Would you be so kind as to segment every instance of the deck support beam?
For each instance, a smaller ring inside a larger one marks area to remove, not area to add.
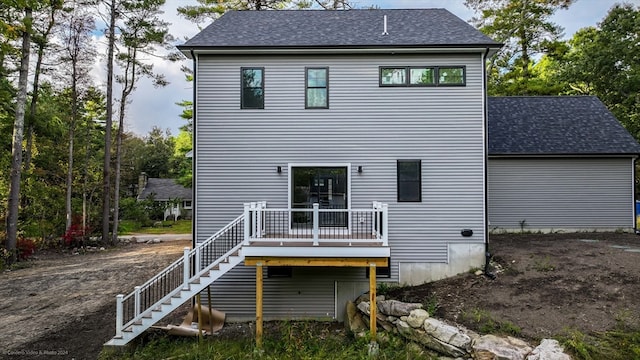
[[[263,268],[262,263],[258,262],[256,265],[256,344],[257,348],[262,348],[263,326]]]
[[[369,267],[370,291],[370,323],[371,343],[377,342],[377,335],[376,318],[377,314],[376,293],[377,282],[376,281],[376,267],[388,267],[388,258],[325,258],[303,257],[298,258],[294,257],[246,257],[244,261],[246,266],[256,266],[256,348],[262,348],[263,340],[263,266],[293,266],[326,267]]]
[[[376,343],[377,337],[377,333],[376,318],[377,314],[376,293],[376,289],[377,285],[376,280],[376,263],[371,263],[369,264],[370,294],[370,327],[371,341]]]

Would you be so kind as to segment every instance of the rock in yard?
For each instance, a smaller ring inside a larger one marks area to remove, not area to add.
[[[377,303],[377,308],[379,312],[389,315],[398,317],[403,316],[408,316],[412,310],[422,308],[422,304],[416,303],[406,303],[395,300],[385,300]]]
[[[363,313],[367,315],[371,314],[370,313],[370,306],[369,302],[360,302],[359,304],[358,302],[357,309],[359,310]]]
[[[505,338],[492,335],[485,335],[473,341],[472,347],[474,358],[479,359],[512,360],[524,360],[528,354],[533,350],[525,341],[511,337],[507,337]]]
[[[428,312],[422,309],[415,309],[410,312],[410,313],[406,321],[411,327],[416,328],[422,328],[424,322],[429,316]]]
[[[563,348],[557,340],[551,339],[543,339],[538,347],[537,347],[527,356],[526,360],[571,360],[571,357],[565,353]]]
[[[424,329],[426,333],[443,342],[464,350],[469,351],[471,350],[471,343],[472,339],[466,334],[456,327],[447,324],[439,320],[433,318],[429,318],[424,320]]]
[[[355,305],[353,302],[349,301],[346,306],[347,318],[345,323],[347,330],[348,330],[355,334],[359,333],[359,332],[367,330],[367,327],[359,314]]]
[[[458,348],[449,344],[442,342],[428,334],[423,330],[413,328],[404,321],[397,321],[396,326],[400,334],[408,339],[419,343],[430,349],[442,354],[456,358],[457,357],[463,357],[468,356],[468,352],[466,350]]]

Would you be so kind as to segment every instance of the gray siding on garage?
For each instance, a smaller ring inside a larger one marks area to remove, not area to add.
[[[199,56],[197,69],[195,182],[197,193],[194,203],[197,241],[203,241],[241,213],[243,202],[266,201],[268,207],[286,208],[288,199],[288,163],[351,163],[351,208],[370,208],[372,200],[389,203],[389,243],[391,247],[392,280],[398,280],[398,262],[447,262],[447,243],[484,243],[484,145],[482,79],[482,57],[479,53],[454,55],[334,56],[261,56],[243,57],[221,56]],[[321,298],[324,305],[329,287],[341,269],[327,273],[326,278],[313,280],[312,272],[299,269],[291,281],[269,281],[264,289],[273,294],[265,297],[266,314],[302,313],[324,314],[334,306],[317,307],[311,303]],[[466,65],[466,87],[379,87],[379,66],[432,66]],[[396,198],[396,163],[397,159],[421,159],[423,177],[421,203],[397,203]],[[234,291],[224,301],[223,310],[235,314],[254,312],[254,280],[252,271],[240,268],[229,273],[227,286]],[[244,67],[265,67],[265,110],[240,110],[240,68]],[[329,109],[305,110],[304,105],[305,67],[329,67]],[[300,302],[292,305],[287,288],[300,290]],[[460,229],[473,229],[473,237],[461,238]],[[303,306],[304,311],[280,307],[285,303],[289,306]],[[349,275],[347,280],[364,279],[363,271],[355,277]],[[363,173],[356,172],[358,165],[363,167]],[[276,173],[277,165],[282,167],[282,173]]]
[[[633,169],[631,157],[607,158],[586,157],[578,158],[528,158],[516,157],[511,159],[503,158],[490,158],[488,162],[488,212],[490,229],[520,230],[519,222],[525,220],[527,230],[543,229],[547,230],[576,229],[580,230],[630,228],[634,228],[633,195]]]

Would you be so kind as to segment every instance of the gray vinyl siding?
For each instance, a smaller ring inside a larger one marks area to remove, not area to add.
[[[349,163],[351,175],[351,208],[371,208],[371,201],[389,203],[389,242],[391,249],[391,280],[398,280],[398,262],[446,262],[448,243],[484,243],[484,148],[482,79],[482,60],[479,54],[407,56],[347,55],[319,57],[281,56],[224,57],[199,56],[197,72],[195,181],[197,196],[194,203],[197,241],[202,241],[240,214],[244,202],[267,201],[268,207],[286,208],[288,200],[288,163]],[[379,87],[379,66],[439,66],[461,65],[466,67],[466,86],[446,87]],[[397,159],[418,159],[422,161],[422,203],[397,203],[396,164]],[[273,283],[273,296],[265,299],[265,312],[271,304],[291,301],[284,290],[291,285],[297,287],[307,302],[327,296],[324,292],[343,269],[336,269],[325,280],[309,281],[310,273],[299,270],[301,281]],[[244,67],[264,67],[265,109],[240,110],[240,69]],[[305,67],[329,67],[329,109],[305,109]],[[246,269],[238,269],[229,274],[227,278],[243,279],[241,292],[228,299],[227,312],[254,311],[254,275],[249,276]],[[473,229],[474,237],[462,238],[460,230]],[[356,269],[359,274],[355,279],[364,279],[364,270]],[[311,305],[303,305],[303,314],[311,309]],[[324,315],[326,309],[313,310]],[[357,173],[358,166],[362,166],[363,172]],[[275,170],[282,166],[282,174]]]
[[[530,159],[525,158],[501,159],[490,158],[488,162],[488,209],[490,229],[520,230],[519,222],[524,220],[526,224],[525,229],[532,230],[540,229],[545,230],[580,229],[587,230],[629,228],[634,228],[633,201],[633,167],[631,158],[549,158]]]

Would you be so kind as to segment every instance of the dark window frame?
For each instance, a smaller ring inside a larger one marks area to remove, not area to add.
[[[466,86],[466,66],[462,66],[456,65],[458,66],[438,66],[437,68],[436,77],[436,81],[439,87],[453,87]],[[462,82],[460,83],[443,83],[445,84],[440,83],[440,70],[443,69],[461,69],[462,71]]]
[[[397,202],[422,202],[422,165],[421,160],[417,159],[400,159],[402,160],[397,160],[397,164],[396,168],[397,172]],[[418,179],[409,181],[401,180],[400,173],[400,163],[415,163],[417,162],[418,166]],[[407,199],[401,198],[400,188],[408,185],[417,185],[417,199]]]
[[[329,67],[305,67],[305,109],[329,109]],[[326,106],[309,106],[308,97],[308,89],[325,89],[326,93]],[[323,87],[316,86],[312,87],[309,86],[308,81],[309,70],[325,70],[326,74],[325,81],[325,86]]]
[[[380,66],[379,69],[379,86],[382,87],[406,87],[407,85],[407,71],[408,67],[406,66]],[[394,69],[392,70],[400,69],[404,70],[405,74],[404,81],[405,79],[404,83],[400,84],[384,84],[383,81],[383,70],[385,70],[386,69]]]
[[[462,87],[466,86],[466,65],[450,65],[452,66],[443,65],[441,66],[379,66],[379,87]],[[411,84],[411,69],[432,69],[434,72],[434,82],[431,84]],[[405,81],[401,84],[383,84],[383,69],[403,69],[405,73]],[[462,69],[462,83],[440,83],[440,69]]]
[[[387,258],[388,262],[386,267],[380,267],[376,266],[376,278],[391,278],[391,257]],[[368,280],[369,279],[370,273],[370,267],[366,267],[365,270],[365,276]]]
[[[265,67],[241,67],[240,72],[240,89],[241,97],[240,109],[265,109]],[[244,80],[244,72],[247,70],[261,70],[262,77],[261,81],[262,87],[245,87]],[[261,101],[260,105],[258,107],[248,106],[245,105],[245,100],[244,93],[245,89],[253,89],[258,88],[262,90],[262,94]]]
[[[290,266],[267,266],[267,278],[292,278],[293,276],[293,268]]]

